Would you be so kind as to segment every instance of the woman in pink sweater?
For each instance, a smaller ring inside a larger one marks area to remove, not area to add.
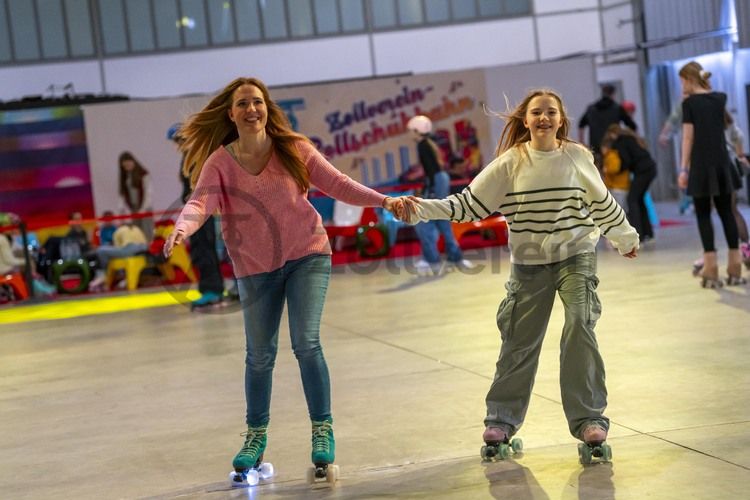
[[[273,474],[270,465],[261,464],[266,444],[273,370],[282,310],[287,302],[292,347],[299,364],[312,427],[312,459],[317,477],[325,477],[336,453],[332,427],[329,374],[319,338],[320,321],[331,270],[331,248],[320,216],[306,197],[311,184],[335,199],[358,206],[381,206],[402,215],[403,202],[385,196],[352,180],[334,167],[320,154],[306,137],[293,131],[283,111],[270,97],[265,85],[255,78],[238,78],[231,82],[182,128],[185,174],[190,176],[195,188],[163,250],[168,257],[174,245],[179,245],[216,211],[221,213],[223,236],[237,276],[243,309],[247,347],[245,381],[248,431],[244,445],[233,461],[234,472],[230,476],[234,484],[256,483],[260,476]],[[335,480],[337,466],[333,466],[330,479]]]

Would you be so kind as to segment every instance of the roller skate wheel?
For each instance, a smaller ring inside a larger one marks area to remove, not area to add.
[[[258,484],[259,482],[259,475],[257,470],[251,469],[247,474],[247,484],[250,486],[254,486]]]
[[[583,443],[579,443],[578,448],[579,460],[582,465],[586,465],[591,463],[592,459],[592,450],[587,444]]]
[[[315,474],[316,470],[315,467],[312,467],[307,470],[306,478],[308,484],[313,484],[315,481]]]
[[[490,445],[483,445],[480,450],[480,455],[483,460],[488,461],[493,459],[497,454],[497,447]]]
[[[610,462],[611,462],[612,458],[612,452],[611,447],[607,444],[603,444],[601,445],[602,453],[602,457],[603,461]]]
[[[511,449],[516,453],[520,453],[523,449],[523,442],[521,438],[513,438],[510,442]]]
[[[271,463],[263,462],[258,469],[258,473],[261,479],[266,479],[271,478],[274,474],[274,468]]]
[[[233,487],[239,487],[247,485],[245,474],[240,472],[235,471],[231,471],[229,475],[229,479],[230,483]]]
[[[335,484],[339,477],[339,466],[337,465],[330,465],[327,470],[326,477],[326,481],[330,484]]]
[[[499,452],[498,454],[500,458],[504,460],[509,458],[511,454],[511,449],[509,445],[504,443],[500,444],[498,448]]]
[[[708,289],[717,289],[723,287],[723,281],[719,279],[706,278],[704,276],[701,281],[701,287]]]
[[[253,486],[257,485],[259,481],[258,472],[252,469],[246,472],[233,471],[229,473],[229,478],[231,483],[233,487]]]

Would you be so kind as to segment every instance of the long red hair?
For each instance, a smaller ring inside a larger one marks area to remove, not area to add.
[[[300,141],[311,142],[305,135],[294,132],[285,113],[278,104],[271,99],[268,89],[259,79],[248,77],[240,77],[232,81],[223,89],[199,112],[191,116],[181,128],[179,133],[183,141],[180,145],[180,149],[185,155],[183,173],[190,178],[193,188],[197,182],[206,159],[220,146],[229,144],[239,137],[235,125],[229,118],[228,111],[231,107],[235,91],[243,85],[253,85],[261,91],[268,111],[266,132],[271,139],[274,150],[284,167],[294,179],[302,192],[310,187],[309,173],[296,147],[296,143]]]

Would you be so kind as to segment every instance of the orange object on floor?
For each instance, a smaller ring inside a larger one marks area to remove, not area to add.
[[[18,300],[23,300],[29,297],[29,292],[23,274],[19,273],[10,273],[8,274],[0,275],[0,285],[4,285],[10,287],[17,301]]]

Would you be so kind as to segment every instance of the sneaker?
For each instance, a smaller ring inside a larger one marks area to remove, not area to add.
[[[596,423],[590,423],[585,426],[581,432],[581,440],[588,444],[599,444],[605,441],[607,437],[607,431],[600,425]]]
[[[105,286],[106,276],[102,274],[97,276],[92,280],[90,282],[88,287],[90,291],[103,291]]]
[[[459,269],[464,270],[471,270],[477,267],[474,263],[466,259],[463,259],[455,263],[455,264]]]
[[[57,291],[56,287],[40,279],[33,279],[32,285],[35,295],[39,296],[43,296],[50,297],[55,295]]]
[[[416,263],[415,267],[417,275],[422,276],[436,275],[441,274],[442,264],[439,262],[432,264],[422,259]]]
[[[311,459],[314,464],[330,464],[334,462],[335,458],[335,441],[332,426],[332,420],[328,420],[321,421],[312,421],[312,450]]]

